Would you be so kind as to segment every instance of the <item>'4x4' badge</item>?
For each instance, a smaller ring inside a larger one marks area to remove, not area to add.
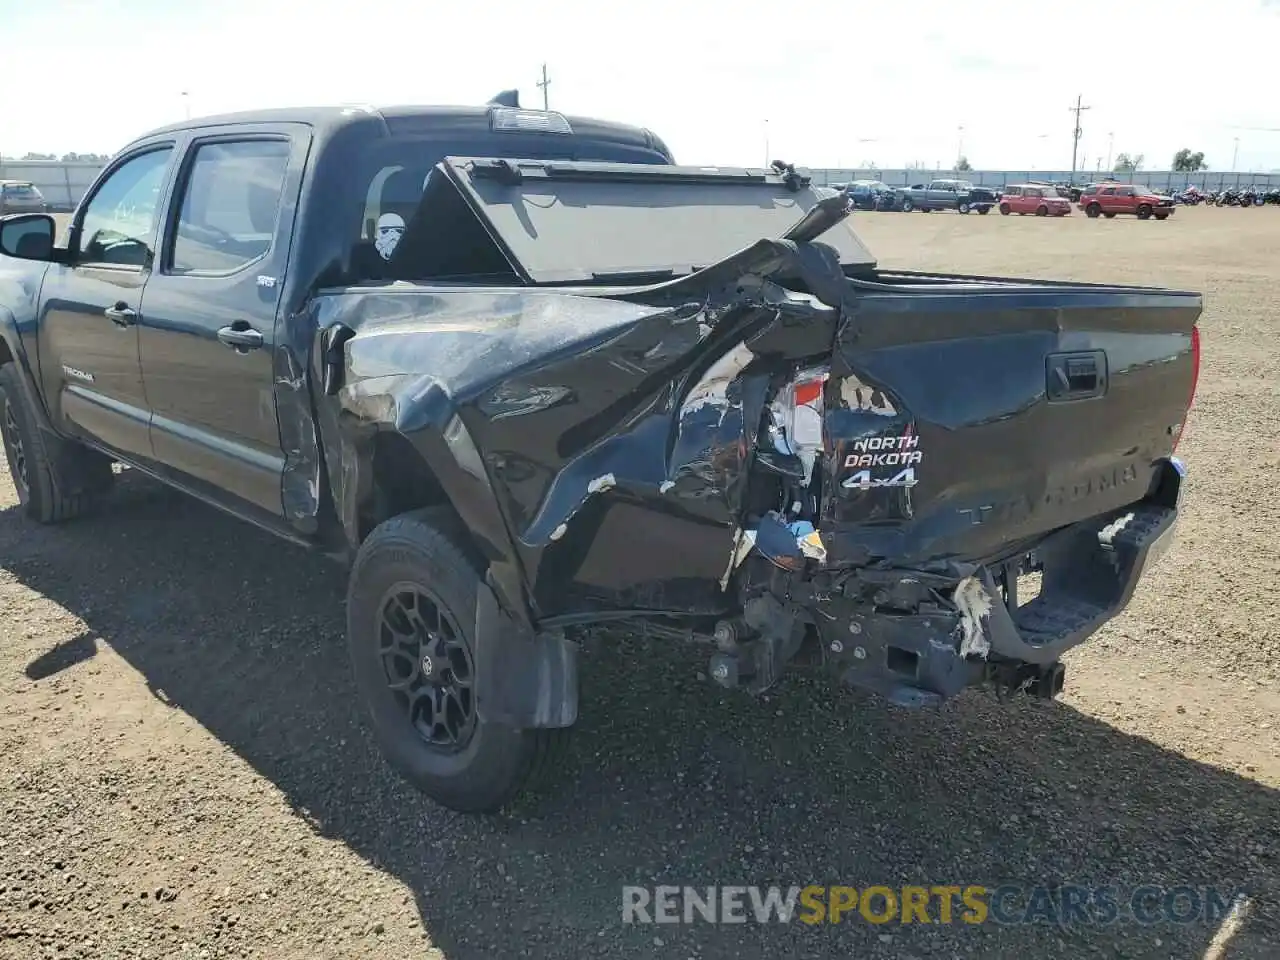
[[[906,468],[891,477],[872,477],[870,470],[863,470],[853,473],[843,481],[842,486],[847,489],[859,489],[863,490],[888,487],[911,487],[917,485],[917,480],[914,468]]]

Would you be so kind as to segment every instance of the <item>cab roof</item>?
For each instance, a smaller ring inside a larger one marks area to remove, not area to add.
[[[672,162],[672,157],[665,143],[648,129],[620,123],[519,107],[509,102],[492,102],[482,106],[413,105],[375,106],[358,104],[283,108],[238,112],[194,118],[155,129],[138,138],[134,142],[158,136],[218,126],[260,123],[297,123],[312,126],[320,137],[326,138],[344,127],[372,120],[381,121],[388,136],[409,135],[431,132],[437,134],[476,134],[490,132],[495,112],[517,110],[526,114],[559,117],[568,122],[571,136],[610,141],[657,151]]]

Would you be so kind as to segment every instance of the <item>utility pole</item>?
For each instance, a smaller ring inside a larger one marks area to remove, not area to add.
[[[1112,158],[1114,139],[1114,132],[1108,132],[1108,144],[1107,165],[1109,170],[1111,170]]]
[[[187,91],[182,91],[181,93],[184,109],[185,119],[189,120],[191,118],[189,92]]]
[[[1234,140],[1233,157],[1231,169],[1234,173],[1237,169],[1238,152],[1239,142],[1239,138],[1235,136]]]
[[[541,80],[536,84],[542,91],[544,111],[549,110],[549,98],[548,94],[549,86],[551,81],[549,77],[546,64],[544,63],[541,68]]]
[[[1071,174],[1071,181],[1074,182],[1077,164],[1077,156],[1079,143],[1081,136],[1080,113],[1093,107],[1082,105],[1082,94],[1078,96],[1076,105],[1070,109],[1075,115],[1075,119],[1073,131],[1073,150]]]
[[[771,151],[770,146],[770,141],[769,122],[767,118],[763,121],[764,151],[764,169],[769,169],[772,162],[770,156]]]

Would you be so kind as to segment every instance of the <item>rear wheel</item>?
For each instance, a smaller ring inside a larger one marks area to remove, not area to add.
[[[1096,203],[1091,203],[1086,208],[1086,215],[1091,218],[1096,218],[1102,213],[1100,206]]]
[[[355,680],[372,720],[374,733],[385,758],[412,784],[443,805],[462,812],[492,812],[502,807],[545,770],[568,736],[567,729],[520,730],[485,721],[477,714],[475,692],[474,621],[481,570],[464,548],[466,532],[449,511],[425,510],[392,518],[379,525],[362,545],[352,570],[348,592],[348,646]]]
[[[987,215],[991,209],[990,206],[981,206],[977,208],[979,215]]]
[[[1001,203],[999,206],[999,212],[1003,215],[1008,216],[1011,212],[1010,206],[1006,203]]]
[[[1115,218],[1117,214],[1113,212],[1109,212],[1104,214],[1107,219],[1111,219]]]
[[[11,363],[0,366],[0,432],[11,477],[25,512],[39,523],[53,523],[73,518],[89,511],[112,487],[114,480],[110,459],[77,443],[52,436],[42,431],[27,404],[16,365]]]

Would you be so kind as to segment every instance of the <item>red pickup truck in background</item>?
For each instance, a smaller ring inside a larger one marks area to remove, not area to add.
[[[1130,184],[1099,184],[1096,193],[1082,195],[1080,205],[1088,217],[1096,218],[1101,215],[1111,219],[1118,214],[1132,214],[1143,220],[1153,217],[1163,221],[1173,214],[1175,209],[1172,197],[1156,193],[1145,186]]]

